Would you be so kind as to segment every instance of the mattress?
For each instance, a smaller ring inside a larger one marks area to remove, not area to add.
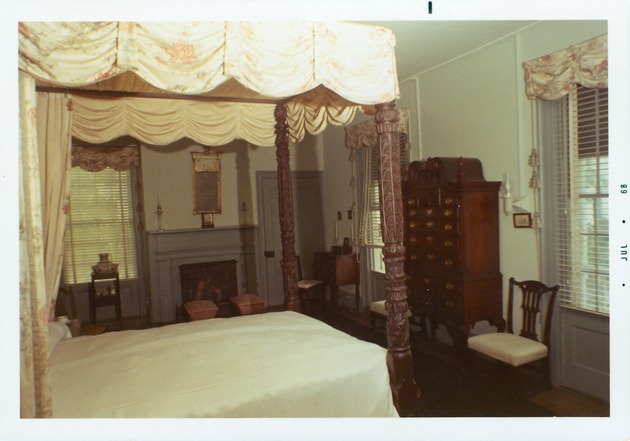
[[[374,344],[359,340],[310,317],[295,312],[285,311],[246,316],[196,321],[143,330],[112,332],[96,336],[84,336],[63,340],[57,344],[51,356],[51,373],[54,418],[163,418],[216,417],[220,418],[301,417],[396,417],[397,413],[393,404],[386,362],[386,350]]]

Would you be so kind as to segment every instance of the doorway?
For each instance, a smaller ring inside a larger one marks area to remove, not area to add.
[[[281,264],[282,250],[279,215],[277,173],[270,171],[259,171],[256,175],[259,227],[259,254],[260,294],[267,302],[269,306],[284,305],[284,291]],[[292,192],[294,212],[295,251],[300,257],[305,279],[313,276],[313,252],[323,250],[325,246],[322,192],[322,172],[312,171],[297,171],[292,173]]]

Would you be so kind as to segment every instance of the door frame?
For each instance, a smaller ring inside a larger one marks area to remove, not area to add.
[[[256,180],[257,212],[258,221],[257,239],[257,266],[259,294],[270,305],[269,299],[267,271],[265,267],[267,258],[264,256],[265,250],[265,232],[266,227],[263,212],[263,204],[264,200],[263,187],[263,180],[272,178],[277,180],[277,171],[256,171]],[[313,179],[318,185],[320,190],[320,194],[323,198],[323,171],[291,171],[292,185],[292,196],[295,200],[296,194],[295,192],[296,188],[295,182],[299,179]],[[298,211],[299,206],[294,203],[294,222],[297,223],[300,218]],[[284,291],[282,275],[280,271],[279,275],[280,289]],[[278,260],[282,258],[281,250],[277,250],[274,257]],[[322,220],[321,230],[322,244],[324,248],[323,225],[323,217]],[[299,240],[296,233],[296,255],[298,252],[297,247]],[[274,218],[279,218],[279,213],[274,213]],[[294,231],[298,232],[298,227],[294,224]],[[322,211],[323,209],[323,200],[322,201]]]

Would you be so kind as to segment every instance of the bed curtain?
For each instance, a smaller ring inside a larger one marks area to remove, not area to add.
[[[20,104],[20,129],[21,133],[19,195],[20,293],[21,415],[45,416],[51,412],[50,385],[48,374],[48,330],[47,323],[52,317],[61,271],[64,234],[69,192],[70,148],[70,110],[68,98],[59,94],[35,94],[35,81],[26,75],[20,74],[19,83],[21,97]]]

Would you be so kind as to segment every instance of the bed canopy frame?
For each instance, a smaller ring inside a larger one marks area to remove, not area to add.
[[[21,121],[31,113],[24,90],[61,94],[71,99],[70,135],[95,144],[126,135],[156,145],[166,145],[186,136],[201,144],[216,146],[241,138],[255,145],[276,147],[285,309],[299,312],[289,149],[290,142],[298,143],[307,133],[318,134],[330,124],[345,125],[360,111],[375,115],[380,158],[381,215],[384,244],[386,298],[389,304],[387,326],[387,364],[395,406],[401,416],[416,416],[419,391],[414,379],[409,337],[408,307],[404,266],[403,219],[397,126],[398,115],[394,104],[399,95],[394,53],[395,39],[391,31],[382,28],[348,23],[287,22],[283,23],[235,22],[185,23],[141,23],[119,22],[97,23],[36,23],[19,24],[19,64],[21,88]],[[21,156],[32,154],[32,146],[21,130]],[[45,287],[30,282],[25,289],[31,298]],[[40,190],[27,188],[24,175],[20,182],[26,193]],[[22,340],[31,331],[22,329]],[[28,320],[21,320],[22,328],[29,325]]]

